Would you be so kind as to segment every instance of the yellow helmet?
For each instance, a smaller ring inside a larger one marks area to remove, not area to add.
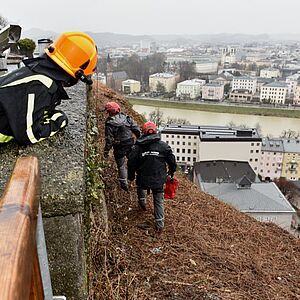
[[[82,32],[65,32],[60,35],[49,47],[45,49],[46,54],[57,64],[69,74],[75,78],[80,79],[85,82],[89,83],[87,76],[93,74],[96,68],[98,55],[97,51],[97,47],[93,39],[88,35]]]

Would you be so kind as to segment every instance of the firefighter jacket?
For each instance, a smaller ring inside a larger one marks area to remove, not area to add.
[[[126,151],[131,148],[134,142],[132,136],[132,132],[138,139],[140,136],[140,129],[136,123],[128,116],[121,112],[113,116],[110,116],[106,119],[105,124],[105,142],[104,153],[108,153],[112,147],[114,148],[115,156],[120,157],[124,156]]]
[[[153,134],[149,135],[144,135],[137,140],[129,156],[128,163],[128,180],[134,180],[136,174],[136,184],[143,189],[161,189],[166,181],[167,175],[167,165],[168,167],[168,173],[173,175],[176,170],[176,161],[170,146],[166,143],[160,140],[159,134]]]
[[[61,99],[67,99],[69,98],[62,86],[61,82],[43,74],[35,72],[30,68],[26,66],[9,73],[4,76],[0,77],[0,143],[7,142],[14,138],[16,142],[22,145],[33,144],[53,135],[67,125],[67,117],[63,112],[55,109],[56,106],[60,104]]]

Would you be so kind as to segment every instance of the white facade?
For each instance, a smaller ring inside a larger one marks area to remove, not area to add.
[[[157,73],[149,76],[149,85],[150,91],[157,91],[157,85],[159,82],[165,87],[165,91],[168,92],[174,91],[175,90],[177,77],[175,74],[167,73]]]
[[[176,95],[178,97],[183,96],[187,96],[191,99],[194,99],[200,96],[201,94],[202,87],[206,82],[205,80],[197,79],[191,79],[193,80],[188,80],[181,82],[177,84]]]
[[[265,78],[276,78],[280,77],[280,70],[275,68],[268,68],[260,70],[260,77]]]
[[[141,91],[141,87],[140,82],[135,80],[129,79],[127,80],[122,82],[122,91],[125,93],[139,93]]]
[[[191,167],[197,160],[199,149],[199,137],[197,133],[189,132],[183,133],[179,131],[176,134],[175,130],[174,132],[169,132],[161,133],[161,139],[167,143],[172,149],[174,156],[175,154],[176,161],[180,164],[186,164]]]
[[[224,85],[222,84],[206,83],[202,88],[202,99],[212,100],[219,101],[223,99],[224,95]]]
[[[270,103],[283,104],[285,103],[287,90],[287,86],[285,83],[279,82],[273,82],[262,86],[260,94],[260,101],[270,101]]]
[[[300,74],[296,74],[289,76],[286,78],[287,90],[287,94],[290,96],[295,95],[297,86],[298,84],[298,80],[300,76]]]
[[[256,129],[234,129],[226,127],[216,126],[177,125],[168,125],[161,130],[161,139],[169,144],[172,149],[178,163],[192,166],[194,162],[213,160],[223,160],[244,161],[248,162],[256,174],[258,173],[261,153],[261,139],[258,135]]]
[[[197,73],[202,74],[210,74],[217,73],[218,67],[218,61],[211,58],[206,58],[208,59],[198,59],[194,61],[195,63],[195,69]]]
[[[235,90],[248,90],[252,93],[254,94],[256,90],[257,79],[255,78],[243,76],[239,77],[234,77],[232,83],[232,91]]]

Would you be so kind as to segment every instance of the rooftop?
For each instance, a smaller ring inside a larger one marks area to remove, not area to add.
[[[184,125],[168,124],[162,128],[161,133],[164,134],[171,133],[178,134],[182,134],[199,135],[200,140],[207,141],[261,141],[261,138],[258,133],[256,128],[235,128],[224,126],[217,126],[195,125]]]
[[[226,203],[231,205],[243,212],[253,213],[254,212],[287,212],[294,213],[295,211],[289,203],[284,196],[273,182],[267,183],[252,183],[251,188],[247,189],[238,189],[236,183],[209,183],[203,182],[202,184],[204,191],[218,198]]]

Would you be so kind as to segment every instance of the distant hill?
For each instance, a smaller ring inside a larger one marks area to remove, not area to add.
[[[233,43],[256,42],[279,40],[293,40],[295,41],[300,40],[300,35],[290,34],[278,34],[274,35],[262,34],[230,34],[228,33],[212,34],[184,35],[169,34],[157,35],[140,35],[120,34],[108,32],[97,33],[93,32],[87,32],[95,41],[98,47],[118,47],[131,46],[135,44],[139,44],[141,40],[151,40],[162,43],[167,43],[171,45],[179,45],[190,44],[199,42],[212,43],[223,43],[228,44]],[[22,32],[22,38],[30,38],[37,41],[38,39],[45,38],[55,38],[59,33],[51,31],[47,31],[35,28]]]

